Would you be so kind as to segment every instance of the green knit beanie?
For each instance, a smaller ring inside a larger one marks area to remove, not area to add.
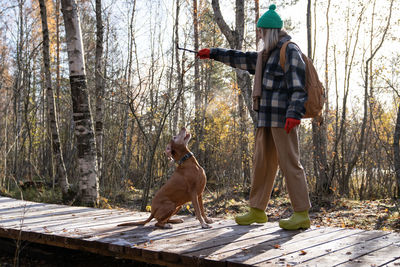
[[[277,6],[273,4],[269,6],[269,10],[262,15],[259,19],[257,23],[257,27],[262,28],[276,28],[281,29],[283,25],[283,22],[280,17],[275,11],[276,7]]]

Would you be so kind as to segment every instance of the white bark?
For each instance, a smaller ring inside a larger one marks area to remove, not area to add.
[[[61,0],[66,34],[68,56],[70,75],[71,93],[73,105],[73,117],[75,125],[75,134],[77,142],[79,176],[79,195],[81,203],[85,205],[94,205],[98,204],[99,194],[99,182],[97,172],[97,158],[95,140],[92,117],[89,106],[89,99],[87,87],[86,78],[81,30],[77,6],[75,0]]]

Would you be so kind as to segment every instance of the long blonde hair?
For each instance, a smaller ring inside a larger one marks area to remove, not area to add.
[[[259,44],[258,43],[259,50],[263,50],[267,53],[268,53],[274,49],[279,41],[283,36],[287,35],[287,33],[284,29],[264,28],[259,28],[261,34],[261,38]]]

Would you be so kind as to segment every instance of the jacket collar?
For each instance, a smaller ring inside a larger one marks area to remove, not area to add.
[[[292,39],[290,35],[286,35],[284,36],[279,40],[277,44],[277,48],[278,48],[280,49],[284,43]]]

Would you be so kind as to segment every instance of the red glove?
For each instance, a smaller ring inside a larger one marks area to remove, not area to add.
[[[284,128],[288,134],[289,134],[289,133],[295,126],[299,125],[301,121],[297,119],[292,118],[288,118],[287,117],[285,126]]]
[[[210,57],[210,49],[208,48],[203,49],[199,50],[196,56],[200,58],[201,59],[209,59]]]

